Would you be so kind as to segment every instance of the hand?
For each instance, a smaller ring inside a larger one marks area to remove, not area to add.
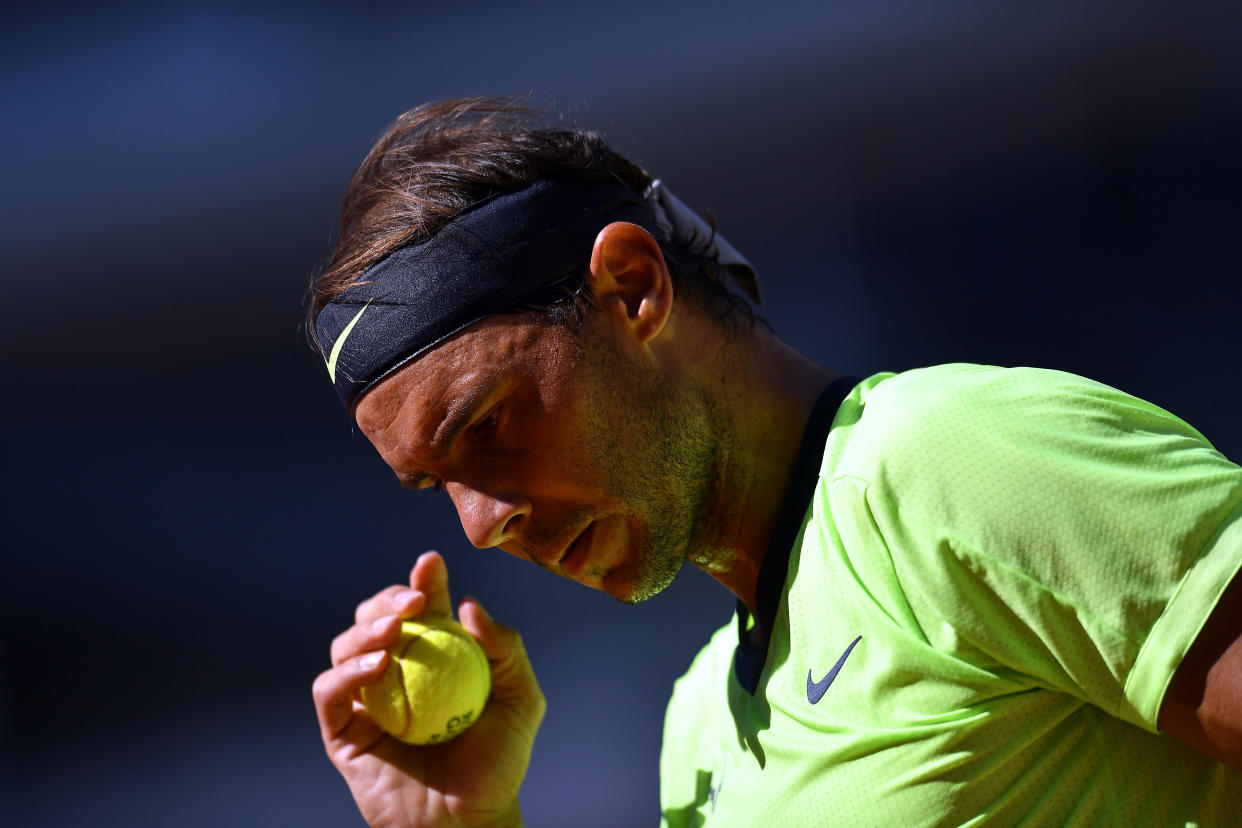
[[[517,796],[546,705],[518,633],[493,621],[478,602],[465,598],[459,609],[459,621],[479,641],[491,664],[492,692],[488,704],[473,726],[451,741],[431,746],[410,746],[381,731],[358,699],[360,688],[379,679],[391,658],[384,650],[397,642],[401,619],[423,617],[452,618],[446,565],[438,553],[423,553],[411,571],[409,588],[392,585],[358,606],[353,626],[333,640],[331,651],[332,666],[314,681],[313,694],[326,753],[345,779],[366,822],[372,826],[448,826],[521,825]]]

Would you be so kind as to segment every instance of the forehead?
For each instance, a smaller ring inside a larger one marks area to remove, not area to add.
[[[456,400],[486,393],[512,376],[535,373],[556,362],[568,333],[562,327],[547,324],[528,314],[490,316],[454,336],[391,375],[365,394],[354,411],[360,428],[370,436],[388,429],[395,421],[426,417],[434,419]]]

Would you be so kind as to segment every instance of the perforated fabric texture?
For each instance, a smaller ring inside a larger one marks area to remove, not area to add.
[[[1167,412],[1096,382],[1054,371],[953,365],[871,377],[855,388],[836,415],[802,533],[793,546],[764,670],[753,696],[740,687],[730,665],[739,639],[734,621],[722,626],[675,687],[667,714],[661,767],[663,824],[682,825],[1222,825],[1242,825],[1242,775],[1155,731],[1160,701],[1178,663],[1242,562],[1242,470],[1215,451],[1200,433]]]

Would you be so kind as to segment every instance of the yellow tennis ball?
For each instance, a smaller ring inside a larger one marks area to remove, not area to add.
[[[485,706],[491,690],[490,667],[485,653],[469,632],[453,620],[426,618],[415,621],[403,621],[399,641],[390,650],[390,664],[380,680],[361,689],[361,697],[371,716],[383,730],[404,742],[421,745],[440,743],[454,738],[476,721]]]

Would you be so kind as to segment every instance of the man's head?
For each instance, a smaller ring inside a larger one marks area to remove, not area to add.
[[[347,366],[349,353],[332,353],[365,304],[377,306],[368,312],[367,325],[386,324],[377,318],[385,307],[392,311],[394,295],[409,307],[417,302],[420,323],[436,299],[461,315],[442,318],[430,342],[485,315],[473,315],[477,305],[492,313],[539,307],[563,322],[578,321],[592,299],[582,280],[593,234],[612,220],[631,221],[653,232],[669,266],[675,292],[722,320],[754,320],[750,305],[726,287],[724,277],[731,274],[756,301],[759,289],[748,264],[709,228],[636,165],[610,149],[596,133],[546,126],[538,113],[505,99],[465,99],[426,105],[401,115],[382,135],[353,178],[344,198],[337,249],[312,288],[310,332],[334,374],[338,358]],[[494,274],[483,273],[482,262],[492,251],[461,244],[462,236],[487,239],[508,233],[507,247],[531,246],[522,232],[540,232],[539,242],[554,248],[563,239],[552,262],[546,250],[539,252],[540,273],[518,252]],[[382,281],[403,277],[405,259],[466,262],[457,274],[430,273],[416,289],[403,296]],[[426,280],[450,289],[448,298],[424,296]],[[521,211],[526,215],[497,228],[497,221]],[[488,294],[460,297],[459,285]],[[388,324],[410,326],[409,314]],[[482,285],[480,275],[493,280]]]
[[[537,125],[534,114],[509,102],[471,99],[421,107],[399,118],[379,141],[355,176],[345,197],[338,250],[314,289],[312,324],[340,394],[380,453],[407,487],[447,489],[468,535],[477,546],[497,546],[626,600],[642,600],[665,586],[704,534],[709,492],[722,447],[721,420],[690,366],[704,357],[705,334],[730,329],[737,316],[751,321],[750,307],[722,284],[725,268],[758,298],[750,267],[707,227],[686,220],[687,209],[594,134]],[[694,310],[671,321],[674,304]]]
[[[592,278],[601,308],[588,311],[581,330],[557,323],[536,312],[490,316],[401,369],[363,396],[356,410],[357,423],[406,488],[442,490],[452,501],[468,539],[478,548],[495,547],[630,603],[648,598],[667,586],[702,538],[719,442],[718,421],[700,387],[676,377],[677,366],[651,340],[667,338],[672,291],[666,276],[651,289],[644,273],[629,270],[613,285]],[[649,256],[637,266],[657,273],[658,261]]]

